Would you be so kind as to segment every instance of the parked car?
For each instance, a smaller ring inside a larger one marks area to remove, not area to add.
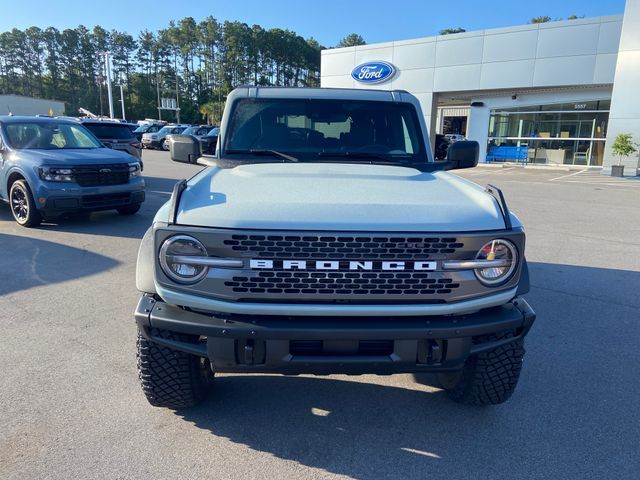
[[[184,135],[191,135],[199,139],[207,135],[212,129],[216,128],[215,126],[207,125],[201,125],[197,126],[192,126],[188,128],[181,133]]]
[[[165,150],[169,149],[168,143],[166,143],[166,136],[172,134],[180,134],[189,127],[189,125],[167,124],[155,133],[144,133],[142,137],[142,143],[144,148],[154,149],[161,148]]]
[[[12,116],[0,116],[0,199],[9,203],[12,214],[17,223],[26,227],[36,226],[45,218],[53,218],[65,213],[114,209],[123,215],[136,214],[145,198],[145,186],[139,161],[123,151],[107,148],[89,130],[76,120]]]
[[[452,142],[444,135],[436,134],[436,140],[435,144],[434,155],[437,160],[441,160],[446,159],[448,149]]]
[[[155,133],[159,131],[164,125],[163,123],[147,123],[138,126],[133,132],[135,137],[142,143],[142,138],[143,134],[148,133]]]
[[[220,128],[216,126],[209,131],[205,136],[199,139],[201,147],[201,153],[214,155],[218,139]]]
[[[104,145],[110,148],[123,151],[130,154],[140,161],[142,169],[142,144],[137,139],[127,124],[109,120],[81,119],[82,125],[89,129]]]
[[[171,154],[171,158],[176,161],[180,161],[188,163],[195,163],[200,156],[208,154],[213,155],[215,151],[220,128],[216,126],[210,128],[207,134],[203,136],[189,135],[187,130],[181,134],[169,136],[167,141]]]
[[[150,404],[174,409],[191,406],[205,398],[215,373],[350,374],[432,372],[453,401],[477,405],[501,404],[513,394],[522,368],[525,338],[537,316],[522,296],[529,290],[524,228],[496,187],[483,187],[445,171],[474,167],[478,163],[479,143],[458,141],[448,148],[446,161],[434,161],[418,98],[406,92],[355,89],[239,88],[228,95],[216,154],[197,160],[206,167],[190,179],[177,182],[170,200],[160,208],[141,242],[138,257],[136,286],[142,293],[134,316],[138,324],[137,365],[142,389]]]
[[[196,125],[187,127],[183,132],[177,135],[188,135],[193,137],[197,139],[204,137],[214,126],[203,125],[195,126]],[[168,134],[165,139],[166,150],[170,150],[170,146],[171,140],[174,134]]]
[[[458,141],[465,141],[466,139],[464,135],[458,134],[446,134],[445,137],[452,143],[454,143]]]

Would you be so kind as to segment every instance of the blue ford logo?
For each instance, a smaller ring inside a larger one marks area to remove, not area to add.
[[[394,75],[396,70],[394,66],[389,63],[381,61],[376,62],[369,62],[356,66],[351,73],[352,78],[358,82],[370,84],[380,83],[389,79]]]

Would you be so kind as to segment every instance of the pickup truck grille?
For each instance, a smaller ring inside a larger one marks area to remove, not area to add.
[[[74,175],[79,186],[101,186],[126,184],[129,180],[129,168],[127,164],[122,165],[107,165],[85,166],[74,168]]]
[[[434,256],[451,254],[464,245],[452,237],[433,237],[359,236],[261,235],[232,235],[230,239],[224,240],[224,244],[230,247],[237,254],[259,258],[333,259],[376,260],[380,259],[395,260],[426,260]]]
[[[304,272],[278,271],[280,272],[258,272],[254,277],[234,276],[231,281],[224,282],[226,286],[231,288],[235,293],[268,294],[344,295],[420,295],[449,294],[461,285],[450,278],[433,278],[433,274],[410,272],[402,273],[392,272]]]

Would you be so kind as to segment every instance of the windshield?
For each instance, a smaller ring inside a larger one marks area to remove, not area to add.
[[[85,123],[84,126],[90,130],[95,136],[101,139],[108,139],[127,140],[132,138],[132,132],[126,125],[122,125],[91,123]]]
[[[164,135],[172,133],[175,129],[176,131],[176,127],[172,126],[166,126],[157,131],[158,135]]]
[[[134,130],[134,133],[146,133],[150,128],[150,126],[148,125],[142,125],[140,126]]]
[[[103,146],[86,128],[80,125],[66,123],[48,122],[37,122],[11,122],[5,126],[5,130],[8,142],[11,147],[17,149],[44,149],[48,150],[71,149],[83,149],[102,148]]]
[[[216,137],[219,135],[219,131],[220,131],[219,127],[214,127],[208,132],[206,136],[209,137]]]
[[[182,133],[182,134],[187,135],[195,135],[197,130],[198,130],[197,127],[187,127]]]
[[[283,153],[289,153],[302,160],[330,160],[332,156],[345,161],[360,159],[369,155],[374,158],[401,163],[427,162],[427,158],[416,111],[412,104],[381,101],[278,99],[243,99],[236,103],[230,127],[230,137],[226,144],[225,153],[230,154],[252,150],[273,150]]]

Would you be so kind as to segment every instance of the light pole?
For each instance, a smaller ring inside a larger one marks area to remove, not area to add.
[[[110,117],[112,119],[114,118],[114,114],[113,101],[111,85],[111,70],[109,56],[110,52],[106,51],[103,54],[105,58],[107,85],[108,98]]]
[[[125,107],[123,91],[123,86],[121,82],[119,85],[121,97],[121,101],[122,115],[122,119],[125,120],[126,118],[125,111]]]

